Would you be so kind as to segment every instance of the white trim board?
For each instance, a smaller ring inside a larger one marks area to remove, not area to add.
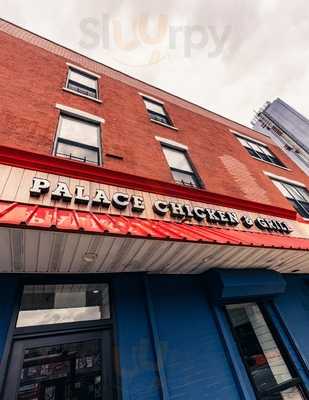
[[[188,150],[188,146],[182,144],[172,140],[164,138],[157,136],[155,136],[155,139],[160,142],[160,143],[165,144],[176,147],[176,148],[178,147],[179,149]]]
[[[289,183],[302,187],[306,188],[306,186],[305,184],[298,181],[293,180],[277,175],[274,174],[266,171],[263,171],[264,174],[271,178],[284,182]]]
[[[87,120],[105,124],[105,120],[102,118],[98,116],[70,107],[60,104],[57,103],[56,106],[57,110],[58,109],[74,116],[80,117]]]
[[[63,87],[63,90],[67,92],[71,93],[78,96],[83,97],[90,100],[94,101],[98,103],[102,103],[102,100],[99,99],[94,97],[88,96],[84,94],[68,88],[69,87]]]
[[[71,63],[67,62],[66,63],[67,66],[80,71],[85,73],[98,79],[102,78],[101,77],[101,76],[95,73],[81,67]]]
[[[165,105],[164,104],[164,102],[153,97],[149,95],[139,92],[137,93],[144,98],[151,100],[159,104]]]
[[[249,140],[266,147],[268,147],[268,144],[261,141],[259,141],[259,140],[244,134],[240,133],[237,131],[230,129],[229,130],[230,132],[237,136],[241,137],[241,138]],[[275,143],[271,143],[273,144],[277,146],[277,144]],[[272,139],[270,138],[269,138],[270,140]]]

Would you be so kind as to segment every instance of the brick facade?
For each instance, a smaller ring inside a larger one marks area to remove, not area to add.
[[[0,144],[51,155],[53,151],[54,139],[58,121],[59,110],[55,107],[57,103],[96,115],[105,119],[102,131],[102,151],[104,162],[102,167],[116,171],[123,171],[136,175],[172,183],[174,182],[158,141],[154,137],[159,136],[186,145],[193,163],[208,191],[291,209],[289,202],[280,194],[264,171],[309,185],[308,178],[268,137],[177,97],[160,90],[55,44],[4,21],[0,21],[0,50],[2,55],[0,69],[0,107],[1,113],[0,136]],[[66,62],[73,63],[101,75],[100,90],[102,104],[62,90],[66,82],[68,66]],[[231,129],[266,143],[273,152],[289,169],[280,168],[252,158],[235,137]],[[174,130],[150,122],[139,91],[163,101],[178,130]]]

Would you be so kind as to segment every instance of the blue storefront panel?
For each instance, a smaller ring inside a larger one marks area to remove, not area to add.
[[[226,399],[236,400],[240,398],[224,349],[222,341],[217,330],[211,309],[207,300],[205,287],[200,277],[151,277],[150,282],[150,288],[153,299],[158,330],[159,335],[162,345],[170,399],[209,399],[213,400]]]
[[[185,399],[238,400],[242,399],[253,400],[255,396],[230,328],[222,305],[209,289],[211,274],[202,276],[166,276],[138,274],[119,274],[111,277],[112,307],[115,319],[114,334],[114,345],[116,360],[115,373],[118,377],[115,381],[123,400],[180,400]],[[306,275],[297,276],[289,275],[275,277],[271,272],[260,272],[253,289],[247,288],[247,295],[237,297],[237,291],[231,288],[241,288],[247,281],[247,273],[232,271],[227,274],[222,273],[224,290],[235,302],[254,301],[254,297],[263,298],[263,279],[265,279],[267,298],[265,304],[274,325],[303,383],[303,387],[308,388],[309,376],[308,368],[309,352],[308,336],[309,328],[309,288]],[[3,277],[0,282],[1,287],[0,294],[1,323],[0,328],[0,349],[3,362],[2,369],[6,367],[6,352],[9,348],[13,331],[10,327],[20,295],[22,276],[18,277]],[[270,296],[271,290],[275,292],[275,297]],[[102,274],[98,279],[105,278]]]
[[[19,288],[18,283],[18,278],[2,277],[0,279],[0,360],[2,360],[5,347],[8,338],[9,330],[11,323],[12,317],[14,313],[18,299]]]

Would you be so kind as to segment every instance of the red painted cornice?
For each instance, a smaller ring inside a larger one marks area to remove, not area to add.
[[[295,211],[237,198],[193,188],[128,174],[126,173],[109,170],[104,168],[53,156],[36,153],[5,146],[0,146],[0,163],[12,166],[65,176],[110,185],[143,191],[199,202],[217,205],[279,217],[289,219],[295,220],[297,215]]]

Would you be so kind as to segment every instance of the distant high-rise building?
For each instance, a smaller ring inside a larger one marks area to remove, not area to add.
[[[309,175],[309,120],[278,97],[275,101],[266,103],[256,114],[251,124],[254,129],[271,137],[289,156],[296,163]]]

